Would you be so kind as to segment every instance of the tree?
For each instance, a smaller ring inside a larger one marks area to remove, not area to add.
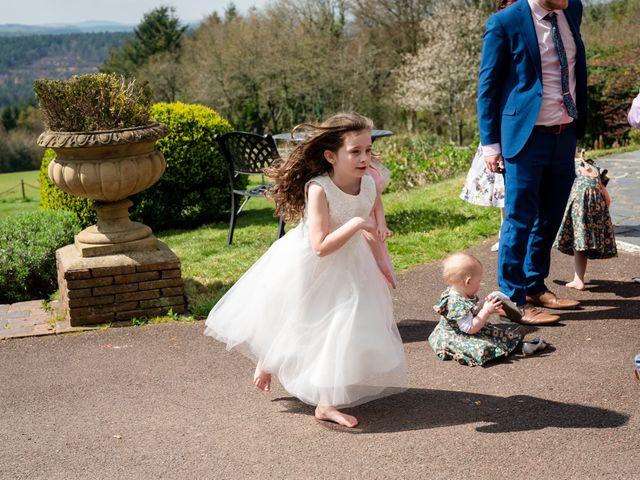
[[[449,2],[435,6],[432,15],[422,22],[422,32],[425,42],[414,55],[408,54],[404,56],[404,64],[394,72],[398,75],[395,96],[397,104],[409,110],[429,112],[442,117],[443,121],[448,125],[450,138],[455,138],[461,145],[463,134],[463,127],[468,123],[468,118],[474,118],[478,71],[482,42],[483,22],[478,20],[485,17],[480,7],[468,6],[461,2]]]
[[[19,114],[19,109],[15,106],[11,107],[7,107],[3,108],[0,114],[0,124],[8,131],[16,128]]]
[[[152,10],[144,15],[141,23],[135,28],[132,36],[127,38],[121,47],[115,48],[111,51],[102,71],[118,73],[130,77],[154,55],[167,52],[178,55],[180,49],[182,37],[187,27],[180,25],[180,21],[175,15],[175,7],[162,6]]]
[[[176,54],[168,52],[163,52],[151,56],[144,65],[137,70],[136,75],[139,80],[147,82],[153,93],[153,100],[156,102],[162,102],[171,103],[179,100],[183,91],[184,79],[183,71],[179,56]]]
[[[304,121],[316,121],[339,110],[357,110],[369,115],[368,109],[372,104],[371,87],[373,52],[367,49],[363,38],[350,30],[344,0],[279,0],[263,12],[251,11],[230,21],[224,21],[211,17],[199,29],[192,40],[185,42],[183,57],[185,77],[189,80],[185,95],[189,100],[209,105],[229,119],[235,128],[260,132],[284,130]]]

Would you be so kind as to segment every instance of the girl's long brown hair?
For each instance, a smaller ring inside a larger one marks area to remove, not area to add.
[[[498,0],[496,11],[502,10],[503,9],[509,6],[517,1],[518,0]]]
[[[328,150],[335,153],[343,146],[346,133],[373,129],[373,122],[368,118],[354,112],[336,114],[319,125],[308,123],[298,125],[292,130],[292,135],[297,131],[301,130],[308,133],[302,141],[296,145],[286,159],[275,162],[265,170],[265,174],[273,180],[275,184],[268,192],[268,196],[274,200],[276,204],[275,215],[281,217],[288,223],[293,223],[303,216],[305,204],[305,186],[308,181],[317,176],[329,172],[333,166],[324,158],[324,152]]]

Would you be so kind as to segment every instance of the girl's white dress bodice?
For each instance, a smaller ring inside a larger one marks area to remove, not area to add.
[[[344,407],[353,406],[407,389],[407,375],[403,345],[393,317],[391,297],[385,281],[361,232],[357,233],[338,251],[320,258],[313,252],[309,240],[305,212],[303,221],[274,244],[238,281],[212,309],[206,322],[205,334],[212,336],[259,362],[263,369],[275,375],[288,392],[306,403]],[[333,231],[355,216],[369,216],[377,193],[374,180],[366,174],[362,179],[359,194],[351,195],[340,190],[326,174],[310,180],[324,188],[329,207],[329,229]]]

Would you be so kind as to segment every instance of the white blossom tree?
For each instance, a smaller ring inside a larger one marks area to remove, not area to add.
[[[397,77],[395,95],[396,103],[409,111],[430,112],[448,126],[451,138],[456,138],[458,143],[462,143],[462,128],[473,117],[477,87],[477,75],[481,53],[485,14],[479,7],[459,2],[440,2],[434,9],[433,14],[422,22],[422,31],[425,42],[417,51],[415,55],[405,55],[403,65],[395,71]]]

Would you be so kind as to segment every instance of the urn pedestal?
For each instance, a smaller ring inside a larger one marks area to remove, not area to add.
[[[38,145],[54,149],[57,157],[50,163],[48,173],[52,181],[65,192],[78,197],[93,199],[97,217],[96,223],[76,235],[74,244],[58,250],[56,256],[62,305],[68,313],[72,326],[109,322],[137,317],[156,316],[171,310],[176,313],[184,313],[185,307],[179,259],[167,246],[157,240],[148,226],[130,220],[128,210],[133,204],[127,197],[144,190],[157,182],[164,172],[166,164],[164,157],[155,147],[155,141],[167,135],[168,131],[164,124],[155,123],[145,126],[107,131],[85,132],[44,132],[38,140]]]

